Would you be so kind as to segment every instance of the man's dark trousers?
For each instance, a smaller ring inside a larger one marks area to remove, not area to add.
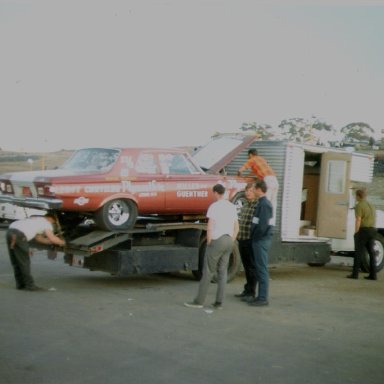
[[[16,282],[16,287],[19,289],[30,288],[34,286],[34,282],[33,278],[31,274],[31,265],[29,251],[29,244],[23,233],[17,230],[9,229],[7,232],[7,243],[10,259],[12,265],[14,270],[14,274]]]
[[[376,235],[377,235],[377,230],[372,227],[363,227],[354,235],[355,247],[355,253],[352,276],[356,277],[358,276],[361,262],[367,249],[369,255],[370,261],[370,269],[369,276],[376,279],[377,275],[376,264],[375,252],[372,246]]]
[[[255,293],[257,282],[256,270],[254,257],[252,247],[252,242],[249,238],[249,240],[238,240],[238,245],[241,258],[244,269],[246,279],[246,283],[244,286],[244,291],[246,295],[255,296]]]

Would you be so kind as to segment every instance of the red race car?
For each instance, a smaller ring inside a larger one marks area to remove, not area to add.
[[[98,227],[107,230],[123,230],[133,227],[139,215],[175,216],[181,219],[187,215],[193,217],[205,214],[209,205],[213,202],[212,187],[217,183],[221,183],[227,188],[229,200],[233,200],[240,196],[247,180],[234,176],[224,176],[220,174],[208,174],[201,169],[187,151],[175,149],[143,148],[87,148],[76,151],[60,168],[53,170],[9,173],[1,175],[0,180],[1,189],[0,202],[12,203],[20,206],[50,210],[56,210],[61,213],[63,218],[92,218]]]

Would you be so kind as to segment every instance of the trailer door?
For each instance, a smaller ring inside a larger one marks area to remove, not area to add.
[[[345,239],[347,234],[347,218],[349,206],[349,200],[350,173],[351,159],[352,155],[348,153],[325,152],[322,156],[321,165],[320,186],[318,208],[317,226],[318,236],[323,237]]]

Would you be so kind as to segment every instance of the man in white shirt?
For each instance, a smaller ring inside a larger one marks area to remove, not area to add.
[[[31,274],[30,258],[29,241],[34,240],[44,244],[53,244],[61,246],[65,246],[65,241],[53,234],[53,224],[55,220],[54,216],[47,214],[48,215],[28,218],[26,219],[13,222],[9,227],[6,236],[9,255],[12,266],[14,270],[14,274],[16,282],[16,288],[20,290],[37,291],[42,289],[35,285],[34,280]]]
[[[204,261],[203,275],[200,281],[197,295],[193,302],[189,303],[184,303],[185,306],[193,308],[202,308],[205,300],[212,277],[217,271],[217,285],[216,300],[213,306],[221,309],[223,300],[225,286],[227,281],[227,271],[229,259],[231,253],[239,230],[239,225],[236,207],[225,198],[225,188],[222,184],[217,184],[213,187],[213,191],[216,201],[209,206],[207,213],[208,220],[207,235],[207,246]]]

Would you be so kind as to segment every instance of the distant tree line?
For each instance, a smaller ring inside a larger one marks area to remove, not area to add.
[[[338,130],[331,125],[314,116],[310,119],[300,118],[293,118],[282,120],[280,124],[275,128],[268,124],[260,124],[256,122],[247,123],[243,123],[239,130],[243,131],[252,132],[263,140],[286,140],[309,144],[320,145],[342,146],[350,144],[363,143],[374,145],[375,141],[374,137],[375,133],[374,129],[369,124],[362,122],[354,122],[347,125]]]
[[[35,161],[36,160],[40,159],[40,157],[36,155],[0,155],[0,161],[5,162],[21,162],[31,160]]]

